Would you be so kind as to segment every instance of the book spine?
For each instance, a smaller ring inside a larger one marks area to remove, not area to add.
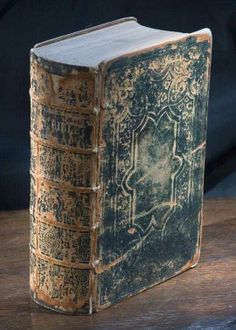
[[[32,297],[37,303],[60,312],[69,313],[92,313],[94,302],[94,263],[97,231],[99,196],[100,189],[98,181],[99,161],[99,122],[98,77],[97,72],[48,62],[39,58],[32,51],[31,56],[31,129],[30,133],[31,141],[31,163],[30,167],[31,181],[30,214],[30,285]]]

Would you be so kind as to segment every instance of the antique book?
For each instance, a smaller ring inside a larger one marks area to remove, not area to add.
[[[165,31],[144,27],[131,17],[121,19],[37,44],[31,51],[31,193],[30,284],[32,298],[38,303],[59,312],[91,314],[164,281],[196,265],[199,259],[201,235],[202,209],[208,94],[211,56],[211,33],[207,28],[190,34]]]

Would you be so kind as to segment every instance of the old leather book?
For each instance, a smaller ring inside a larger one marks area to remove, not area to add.
[[[157,30],[139,25],[134,18],[126,18],[37,44],[31,51],[31,192],[30,286],[33,299],[43,306],[65,313],[93,313],[164,281],[196,265],[199,259],[201,235],[202,207],[208,92],[211,55],[211,32],[205,29],[192,33],[180,33]]]

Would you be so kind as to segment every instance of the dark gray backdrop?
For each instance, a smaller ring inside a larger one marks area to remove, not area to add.
[[[213,32],[214,44],[208,127],[208,137],[205,186],[206,196],[213,197],[236,196],[236,78],[236,0],[218,0],[213,1],[201,0],[157,0],[153,1],[125,0],[82,1],[70,0],[2,0],[0,4],[0,209],[16,209],[28,207],[29,195],[29,50],[37,42],[125,16],[135,16],[141,24],[155,28],[186,32],[191,32],[208,26]]]

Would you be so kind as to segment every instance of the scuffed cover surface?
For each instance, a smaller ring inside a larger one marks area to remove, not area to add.
[[[148,51],[118,59],[108,65],[105,75],[104,100],[104,114],[102,134],[104,146],[101,167],[101,179],[103,191],[102,202],[102,222],[98,244],[100,264],[97,268],[98,307],[103,308],[124,298],[171,277],[196,264],[199,254],[206,132],[206,117],[211,45],[211,38],[207,35],[194,36]]]
[[[97,153],[95,152],[97,128],[96,121],[96,116],[93,111],[94,103],[94,76],[90,73],[64,66],[46,62],[37,58],[32,53],[31,60],[31,190],[30,211],[31,217],[30,260],[30,285],[33,298],[42,305],[61,312],[72,313],[78,312],[85,313],[91,313],[92,309],[91,302],[93,283],[92,256],[94,255],[93,246],[94,233],[91,229],[95,216],[96,192],[93,188],[96,184],[97,160]]]

